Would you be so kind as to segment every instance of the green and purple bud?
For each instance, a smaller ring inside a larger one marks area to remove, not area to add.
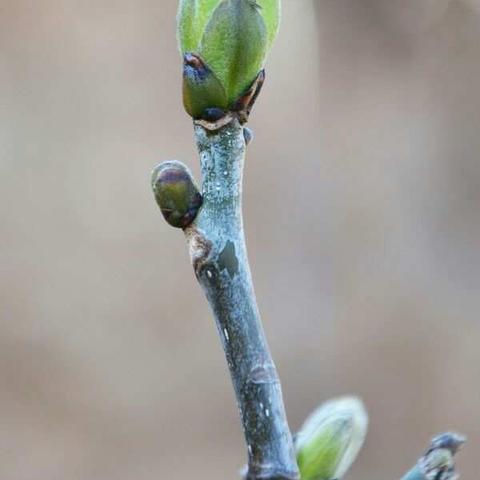
[[[305,422],[295,440],[295,444],[297,455],[297,460],[302,480],[338,480],[342,478],[351,466],[363,445],[368,427],[368,415],[361,401],[354,397],[345,397],[329,401],[321,405]]]
[[[249,111],[263,80],[263,68],[266,56],[277,34],[280,18],[280,0],[180,0],[177,20],[179,46],[184,59],[184,75],[183,95],[185,109],[193,118],[214,121],[229,111]]]
[[[202,204],[202,197],[196,185],[190,172],[186,166],[180,162],[176,161],[167,161],[160,164],[153,170],[151,180],[153,192],[158,205],[165,219],[171,226],[184,229],[192,223],[196,216]]]

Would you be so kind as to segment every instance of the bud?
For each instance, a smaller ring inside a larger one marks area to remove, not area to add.
[[[368,429],[368,416],[362,402],[354,397],[342,397],[322,404],[305,422],[295,440],[295,445],[297,453],[297,460],[302,480],[338,480],[344,476],[356,458],[363,444]]]
[[[280,0],[180,0],[177,20],[178,26],[178,38],[181,52],[184,57],[184,83],[183,92],[185,109],[194,119],[204,118],[205,109],[214,109],[218,112],[232,109],[239,98],[256,85],[256,80],[262,69],[267,53],[277,34],[280,16]]]
[[[158,205],[166,221],[172,226],[178,228],[185,228],[192,223],[195,218],[202,203],[202,197],[196,185],[188,168],[180,162],[176,161],[168,161],[160,164],[152,171],[152,188]]]
[[[465,436],[452,432],[447,432],[432,439],[430,446],[425,453],[419,460],[416,465],[402,480],[456,480],[460,477],[456,470],[454,456],[466,441]]]
[[[454,456],[458,451],[464,444],[466,442],[466,438],[464,435],[454,432],[447,432],[436,436],[432,439],[431,444],[426,454],[434,450],[439,449],[448,450]]]

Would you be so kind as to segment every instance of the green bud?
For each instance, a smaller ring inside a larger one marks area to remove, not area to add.
[[[180,0],[178,15],[178,36],[181,53],[184,57],[184,103],[187,111],[193,118],[203,118],[203,113],[206,108],[231,109],[237,100],[253,86],[264,64],[267,53],[277,34],[280,16],[280,0]]]
[[[343,397],[322,404],[305,422],[295,441],[295,445],[297,453],[297,460],[302,480],[338,480],[344,476],[356,458],[363,444],[368,429],[368,415],[361,401],[354,397]]]
[[[223,116],[228,106],[226,94],[222,85],[218,79],[201,58],[194,54],[187,53],[184,57],[183,86],[183,99],[185,110],[194,118],[204,118],[210,121],[214,121],[218,118],[212,118],[211,112],[220,112],[219,115]]]
[[[176,161],[168,161],[160,164],[152,171],[152,188],[158,205],[166,221],[172,226],[178,228],[186,228],[195,218],[202,203],[202,197],[196,185],[188,168],[180,162]]]

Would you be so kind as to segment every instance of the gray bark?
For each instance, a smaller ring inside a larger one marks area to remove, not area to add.
[[[236,119],[218,131],[211,132],[199,125],[195,125],[195,134],[201,162],[203,204],[195,220],[185,231],[196,276],[203,289],[212,309],[227,361],[235,391],[248,452],[248,480],[294,480],[299,478],[292,438],[287,422],[279,379],[265,337],[255,297],[247,255],[242,220],[242,182],[246,143],[242,127]]]

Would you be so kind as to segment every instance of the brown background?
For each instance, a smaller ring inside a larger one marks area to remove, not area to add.
[[[199,174],[191,127],[180,102],[180,60],[175,46],[175,0],[0,0],[0,479],[92,480],[233,479],[245,456],[235,405],[223,356],[208,308],[194,279],[182,235],[162,222],[149,190],[149,171],[160,160],[176,158],[186,161]],[[480,431],[480,212],[480,2],[476,0],[285,0],[282,32],[268,61],[268,80],[251,123],[257,136],[248,154],[245,190],[246,227],[256,288],[269,339],[281,374],[290,422],[294,430],[321,400],[351,391],[363,396],[371,415],[371,428],[366,447],[348,478],[363,480],[397,479],[414,460],[432,434],[452,427],[468,434],[471,442],[459,459],[465,478],[477,478]]]

